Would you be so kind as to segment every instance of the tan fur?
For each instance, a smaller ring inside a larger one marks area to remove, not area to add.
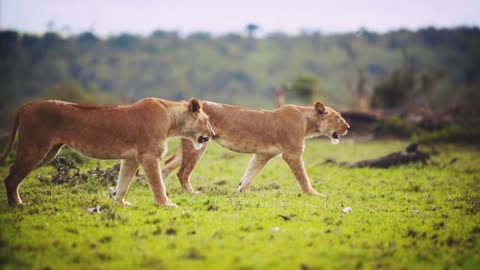
[[[308,194],[319,195],[312,187],[305,170],[302,156],[304,149],[304,138],[324,135],[332,138],[332,144],[335,140],[331,137],[335,131],[339,135],[345,135],[350,127],[338,112],[317,102],[311,107],[288,105],[283,106],[275,110],[256,110],[247,108],[204,101],[203,106],[204,110],[209,116],[211,124],[216,134],[214,141],[233,151],[244,153],[254,153],[239,186],[239,192],[245,191],[255,176],[271,158],[281,154],[291,169],[303,191]],[[166,178],[171,171],[177,167],[181,166],[177,175],[184,189],[194,192],[190,182],[190,175],[197,162],[206,150],[206,146],[197,151],[188,141],[182,140],[181,146],[175,155],[166,162],[162,175]]]
[[[9,175],[5,178],[5,183],[9,204],[23,204],[17,190],[21,181],[33,170],[47,163],[56,156],[64,144],[87,156],[98,159],[123,159],[117,187],[116,202],[125,205],[130,204],[124,200],[133,177],[139,166],[143,166],[156,201],[159,205],[168,206],[175,206],[167,197],[158,162],[166,146],[167,137],[178,136],[183,137],[201,147],[198,142],[200,136],[211,138],[214,133],[208,121],[208,117],[202,110],[202,106],[199,100],[193,99],[188,102],[175,102],[152,98],[148,98],[127,106],[98,106],[82,105],[58,101],[37,101],[24,105],[16,112],[10,135],[9,143],[6,150],[0,158],[5,158],[11,149],[18,129],[18,143],[16,160],[10,167]]]

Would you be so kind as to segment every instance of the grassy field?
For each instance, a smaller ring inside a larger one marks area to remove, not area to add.
[[[308,141],[304,157],[309,175],[315,188],[328,196],[323,198],[302,195],[293,176],[281,158],[274,158],[256,178],[247,194],[236,194],[236,187],[251,156],[233,153],[212,144],[192,176],[192,184],[202,193],[194,195],[182,192],[174,173],[169,177],[167,186],[170,199],[180,206],[176,209],[156,208],[146,181],[140,177],[133,184],[126,198],[135,205],[127,209],[113,204],[108,195],[108,186],[93,181],[73,186],[68,184],[60,185],[39,181],[36,176],[54,173],[51,166],[38,170],[23,182],[20,192],[28,206],[11,208],[6,206],[5,188],[0,187],[0,269],[134,269],[141,268],[164,269],[370,269],[480,269],[480,152],[478,147],[464,147],[449,145],[437,146],[433,161],[425,166],[416,164],[390,169],[350,169],[324,163],[325,158],[334,158],[340,162],[372,158],[403,149],[408,142],[380,141],[361,143],[346,141],[334,146],[324,139]],[[101,213],[90,214],[86,209],[100,205]],[[82,165],[85,170],[95,167],[96,161],[90,161]],[[6,175],[7,167],[2,165],[0,172],[2,178]],[[342,213],[344,207],[352,207],[352,213]],[[101,162],[103,169],[115,162]],[[170,149],[174,150],[177,142],[173,139]],[[422,149],[431,152],[430,147]]]

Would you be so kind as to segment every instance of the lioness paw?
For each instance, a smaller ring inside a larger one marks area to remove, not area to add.
[[[322,197],[326,197],[327,196],[323,194],[318,192],[315,190],[312,190],[304,192],[309,195]]]
[[[163,204],[159,204],[160,207],[171,208],[178,208],[178,205],[174,203],[170,202],[169,203]]]
[[[127,201],[122,200],[120,201],[116,201],[116,203],[122,206],[124,206],[129,207],[133,205],[133,204]]]
[[[12,202],[14,203],[9,203],[9,206],[12,207],[25,207],[30,205],[29,203],[21,202]]]
[[[168,198],[166,198],[166,201],[161,201],[157,200],[157,205],[160,207],[177,208],[179,206],[174,203]]]

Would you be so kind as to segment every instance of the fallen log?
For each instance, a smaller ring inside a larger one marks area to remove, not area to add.
[[[362,168],[366,167],[377,168],[388,168],[392,166],[397,166],[410,163],[417,162],[422,162],[424,165],[430,157],[429,155],[418,150],[418,144],[411,144],[404,150],[406,151],[395,152],[386,156],[375,159],[368,160],[364,160],[353,163],[341,163],[340,166],[345,166],[349,168]],[[325,162],[328,163],[336,163],[335,160],[330,159]]]
[[[406,151],[395,152],[386,156],[375,159],[369,160],[364,160],[348,165],[348,167],[353,168],[373,167],[376,168],[387,168],[393,166],[398,166],[403,164],[407,164],[415,162],[421,162],[426,165],[426,161],[430,158],[428,154],[418,151],[418,144],[411,144],[404,150]]]

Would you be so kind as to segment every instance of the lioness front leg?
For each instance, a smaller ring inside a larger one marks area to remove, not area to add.
[[[310,195],[324,196],[324,195],[316,191],[312,186],[305,169],[303,159],[301,154],[283,154],[282,158],[286,161],[301,187],[303,192]]]
[[[254,154],[250,161],[238,188],[238,192],[245,192],[249,185],[250,185],[254,178],[258,173],[266,164],[273,156],[271,155]]]
[[[140,164],[143,168],[147,177],[149,184],[154,196],[156,203],[161,206],[172,207],[177,207],[177,205],[171,202],[167,196],[165,186],[161,176],[159,162],[158,158],[151,156],[143,156],[138,160],[140,160]]]
[[[131,206],[132,204],[124,199],[127,193],[132,182],[133,177],[135,174],[139,166],[139,162],[135,159],[129,159],[125,160],[122,160],[115,194],[115,202],[121,205],[126,206]]]

